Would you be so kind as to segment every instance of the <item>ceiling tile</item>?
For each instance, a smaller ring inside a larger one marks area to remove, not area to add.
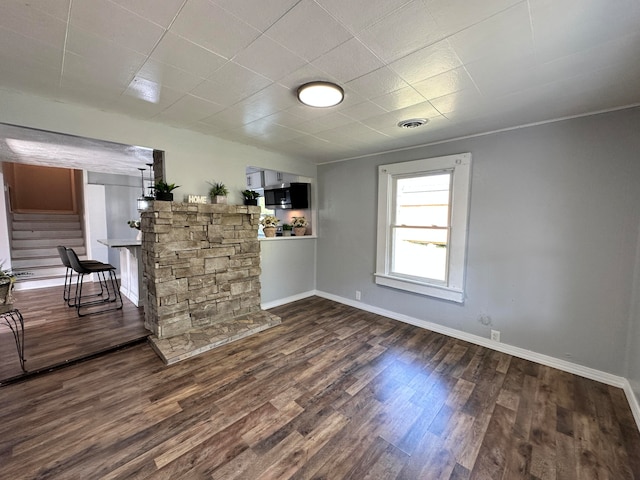
[[[538,83],[540,76],[537,70],[527,58],[520,58],[504,59],[497,57],[495,58],[486,58],[466,65],[467,71],[482,94],[492,97],[501,96],[519,90],[523,90],[531,87]]]
[[[193,93],[212,100],[218,103],[229,105],[248,97],[266,87],[272,83],[268,78],[251,71],[233,62],[228,62],[209,77],[209,81],[197,86]]]
[[[305,135],[303,133],[290,128],[275,124],[268,120],[260,119],[242,126],[242,131],[246,134],[253,137],[257,137],[262,141],[269,143],[285,141]]]
[[[464,67],[460,67],[432,77],[428,79],[413,84],[413,87],[423,96],[428,100],[464,90],[471,89],[476,90],[475,85]]]
[[[270,121],[279,125],[288,127],[294,129],[296,129],[304,120],[300,117],[292,113],[287,111],[282,110],[275,113],[264,118]]]
[[[344,83],[348,82],[369,73],[382,67],[384,64],[377,58],[359,40],[352,38],[317,59],[313,61],[313,65],[335,78]]]
[[[230,59],[256,39],[260,35],[260,31],[239,19],[220,7],[206,0],[188,0],[172,27],[170,31],[179,35],[226,58]]]
[[[361,121],[360,120],[368,118],[386,113],[386,110],[371,101],[366,101],[357,104],[345,109],[341,110],[341,113],[355,120]]]
[[[640,3],[636,0],[619,0],[614,2],[598,0],[530,0],[531,19],[536,45],[536,53],[541,61],[547,61],[594,47],[599,43],[637,32],[640,21]]]
[[[348,31],[312,0],[302,0],[289,11],[270,28],[266,31],[267,35],[308,61],[312,61],[327,52],[349,39],[351,36]]]
[[[386,62],[391,62],[445,38],[443,32],[436,23],[422,1],[417,0],[410,2],[386,17],[362,31],[359,36],[378,56]]]
[[[193,124],[218,112],[224,108],[221,105],[211,102],[202,99],[191,95],[185,95],[153,118],[160,121],[174,125],[180,126]]]
[[[165,29],[107,0],[84,0],[77,1],[72,4],[70,21],[71,25],[93,33],[94,35],[103,37],[129,49],[148,55],[163,35]]]
[[[534,52],[530,18],[526,3],[521,3],[469,28],[449,37],[449,42],[462,62],[466,64],[484,58],[519,58],[527,56],[533,58]]]
[[[446,39],[430,46],[417,51],[390,64],[391,69],[397,73],[404,80],[409,83],[415,83],[445,72],[461,66],[461,62],[456,53]]]
[[[412,87],[406,87],[383,95],[379,97],[375,97],[371,101],[378,105],[386,111],[397,110],[414,105],[423,103],[426,99]]]
[[[245,99],[242,103],[248,107],[255,115],[268,116],[291,107],[297,101],[293,93],[288,89],[278,84],[273,84]]]
[[[316,67],[309,63],[307,63],[297,70],[285,76],[278,80],[278,83],[293,90],[297,90],[298,87],[306,83],[314,81],[328,81],[336,83],[339,81],[327,73],[322,71]]]
[[[68,17],[69,6],[70,0],[30,0],[26,2],[22,0],[3,0],[3,9],[10,2],[15,4],[19,4],[25,7],[39,10],[60,20],[67,21]]]
[[[441,114],[446,115],[451,113],[460,109],[470,113],[477,110],[490,108],[491,104],[475,89],[468,89],[459,91],[430,100],[430,102],[437,110]]]
[[[257,29],[263,32],[281,17],[296,4],[300,0],[272,0],[260,2],[260,8],[256,8],[255,4],[247,1],[229,0],[211,0],[213,2]]]
[[[12,59],[14,68],[18,68],[21,62],[24,62],[29,70],[33,71],[37,66],[41,66],[50,72],[57,71],[56,80],[57,82],[62,64],[63,54],[62,48],[56,45],[39,41],[35,39],[27,37],[13,31],[0,27],[0,58],[2,61],[2,75],[5,75],[5,69],[10,69],[7,60]]]
[[[187,71],[178,68],[174,66],[157,61],[152,59],[148,59],[137,73],[136,77],[141,78],[183,93],[189,92],[198,85],[204,81],[204,79]]]
[[[78,81],[88,85],[94,84],[97,87],[106,91],[110,91],[122,93],[129,85],[139,67],[133,63],[129,63],[125,66],[118,68],[114,68],[114,62],[118,63],[118,51],[114,51],[109,58],[99,59],[92,57],[86,57],[69,52],[65,55],[63,75],[63,80]]]
[[[111,77],[128,78],[130,81],[134,73],[138,71],[144,63],[146,57],[139,53],[124,47],[103,37],[97,36],[89,32],[76,27],[70,26],[67,41],[67,52],[75,54],[83,58],[85,62],[96,64],[99,68],[112,70]]]
[[[243,104],[237,104],[211,116],[203,119],[200,122],[208,125],[224,127],[224,130],[232,129],[237,129],[243,125],[259,119],[260,115],[257,115]]]
[[[351,81],[346,84],[347,87],[356,91],[365,98],[370,98],[377,97],[383,94],[398,90],[409,85],[400,76],[388,67],[383,67]]]
[[[348,1],[340,0],[315,0],[332,15],[353,32],[358,32],[367,26],[377,21],[406,4],[412,2],[412,0],[352,0]]]
[[[158,85],[146,92],[131,86],[126,90],[122,96],[117,100],[116,105],[120,105],[131,111],[134,115],[149,119],[160,113],[184,96],[184,93],[169,88],[161,85]]]
[[[262,35],[244,50],[239,53],[233,60],[234,62],[275,81],[297,70],[308,62],[285,48],[267,36]]]
[[[206,78],[212,74],[219,68],[226,64],[227,60],[223,57],[212,52],[188,40],[170,32],[167,32],[153,52],[151,56],[152,59],[166,64],[172,65],[182,70],[188,71],[197,76]]]
[[[527,3],[520,0],[485,0],[478,2],[470,2],[466,0],[422,0],[425,4],[442,31],[448,35],[458,32],[487,19],[518,3]]]
[[[164,0],[160,1],[154,0],[110,0],[128,10],[157,24],[165,28],[169,26],[176,16],[185,2],[185,0]]]
[[[0,27],[8,29],[27,37],[56,46],[61,46],[64,44],[66,29],[66,21],[50,15],[27,4],[13,0],[4,0],[2,6],[2,13],[0,16]]]

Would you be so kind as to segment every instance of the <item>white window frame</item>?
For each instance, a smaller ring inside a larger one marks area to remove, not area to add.
[[[378,203],[377,250],[375,280],[377,284],[460,303],[464,302],[464,295],[468,224],[471,172],[471,153],[458,154],[393,164],[382,165],[378,167]],[[435,174],[444,171],[452,172],[452,188],[450,210],[450,235],[448,249],[447,278],[446,282],[434,281],[427,278],[408,278],[393,274],[390,267],[392,263],[392,222],[394,213],[393,209],[395,204],[394,177],[398,176]]]

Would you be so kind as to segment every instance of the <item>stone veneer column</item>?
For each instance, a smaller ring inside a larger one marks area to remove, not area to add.
[[[145,326],[161,339],[180,335],[191,330],[212,325],[218,322],[260,311],[260,244],[257,238],[260,207],[250,206],[196,204],[155,201],[152,207],[141,214],[141,229],[143,233],[142,254],[144,265],[144,283],[146,287]]]

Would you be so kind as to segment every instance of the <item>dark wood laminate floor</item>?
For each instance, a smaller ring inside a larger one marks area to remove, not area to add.
[[[63,286],[13,292],[15,299],[14,305],[22,313],[25,323],[25,356],[27,360],[25,367],[30,372],[38,371],[91,355],[134,340],[145,337],[150,333],[144,327],[144,311],[123,297],[123,309],[84,317],[78,317],[75,310],[66,306],[62,299]],[[22,375],[13,335],[6,325],[0,325],[0,382]],[[92,291],[96,288],[90,284],[85,290]]]
[[[25,382],[0,388],[0,479],[58,478],[63,479],[386,479],[640,479],[640,437],[622,390],[325,300],[314,297],[271,310],[282,317],[283,325],[170,367],[165,367],[147,345],[140,345],[72,366]]]

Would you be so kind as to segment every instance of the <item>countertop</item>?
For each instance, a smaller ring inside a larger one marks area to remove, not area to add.
[[[98,239],[97,241],[102,244],[114,248],[119,248],[137,246],[141,246],[141,240],[131,239]]]

